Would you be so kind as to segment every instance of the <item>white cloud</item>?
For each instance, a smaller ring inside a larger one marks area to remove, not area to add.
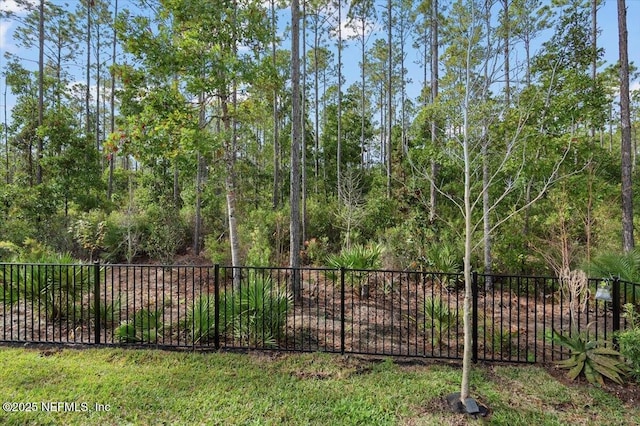
[[[640,81],[635,81],[637,82],[632,82],[630,85],[630,91],[640,90]]]
[[[27,7],[23,4],[18,3],[14,0],[4,0],[0,6],[0,11],[6,12],[21,13],[27,11]],[[29,0],[25,3],[29,3],[33,7],[37,6],[35,0]]]
[[[12,25],[12,23],[3,21],[4,22],[0,22],[0,50],[4,51],[7,49],[8,45],[8,32]]]

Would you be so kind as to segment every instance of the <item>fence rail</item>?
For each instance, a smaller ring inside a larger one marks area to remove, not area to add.
[[[95,263],[74,265],[0,264],[0,342],[29,342],[62,344],[147,345],[154,347],[204,349],[272,349],[301,352],[328,352],[415,357],[461,359],[463,355],[463,321],[464,285],[462,275],[412,271],[377,271],[313,268],[264,268],[205,266],[116,265]],[[612,280],[613,300],[606,302],[593,298],[601,279],[589,279],[590,296],[573,324],[571,319],[568,296],[557,279],[549,277],[492,276],[473,273],[471,321],[474,361],[547,362],[563,358],[567,354],[550,338],[552,330],[567,333],[574,329],[585,331],[588,324],[594,339],[613,339],[615,331],[626,326],[619,310],[624,303],[638,304],[640,285]]]

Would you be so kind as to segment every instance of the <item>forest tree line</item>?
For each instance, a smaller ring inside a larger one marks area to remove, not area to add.
[[[470,217],[473,268],[484,273],[544,273],[584,264],[599,256],[633,249],[633,222],[625,225],[622,201],[624,150],[619,101],[621,76],[638,80],[635,69],[603,61],[604,47],[599,45],[598,0],[488,0],[408,0],[284,3],[249,0],[190,1],[186,0],[92,0],[72,3],[19,1],[25,12],[4,14],[17,25],[13,42],[23,51],[38,52],[37,67],[21,56],[6,51],[1,72],[17,103],[2,125],[0,202],[0,258],[49,250],[112,262],[175,261],[177,254],[204,255],[209,262],[249,266],[327,265],[336,253],[361,250],[377,254],[370,267],[431,269],[443,272],[461,271],[465,248],[465,217]],[[631,91],[631,177],[635,176],[639,92]],[[345,69],[345,55],[358,54],[358,69]]]

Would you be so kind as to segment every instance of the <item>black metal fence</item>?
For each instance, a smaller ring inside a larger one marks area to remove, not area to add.
[[[77,265],[0,264],[0,341],[72,344],[133,345],[171,348],[212,349],[275,349],[285,351],[311,352],[315,351],[395,356],[461,359],[463,355],[463,320],[464,284],[462,275],[411,271],[376,271],[306,268],[301,269],[206,266],[105,265],[96,264]],[[563,350],[551,338],[552,329],[565,334],[572,330],[589,331],[595,339],[613,339],[615,331],[626,326],[620,309],[624,303],[637,304],[640,299],[640,285],[614,280],[610,282],[613,295],[611,302],[594,299],[596,289],[602,280],[589,279],[590,295],[572,320],[570,312],[571,301],[557,279],[548,277],[492,276],[474,274],[470,302],[473,360],[520,362],[547,362],[563,358]]]

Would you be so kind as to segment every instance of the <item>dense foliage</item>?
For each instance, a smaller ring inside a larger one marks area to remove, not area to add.
[[[395,1],[385,4],[354,2],[338,23],[335,7],[322,2],[305,5],[303,32],[303,136],[301,156],[303,263],[351,266],[348,253],[374,246],[376,259],[356,267],[421,268],[458,273],[464,251],[460,200],[465,197],[463,149],[469,147],[476,209],[472,211],[474,244],[472,262],[476,270],[506,273],[543,273],[586,264],[599,254],[620,252],[620,141],[616,102],[617,64],[602,63],[606,47],[592,42],[590,3],[571,0],[546,5],[538,1],[481,2],[459,1],[440,2],[435,14],[430,2]],[[0,260],[11,260],[35,241],[57,252],[70,252],[76,257],[114,262],[151,261],[171,263],[177,254],[204,254],[208,261],[260,266],[285,264],[289,258],[290,182],[291,117],[290,33],[281,34],[288,22],[278,5],[254,1],[128,1],[124,5],[98,0],[65,9],[47,1],[42,12],[28,5],[4,17],[15,25],[15,45],[37,51],[43,42],[43,75],[19,56],[7,51],[2,73],[16,103],[2,127],[0,201]],[[342,49],[361,54],[359,77],[339,80],[336,30],[342,23],[353,29],[353,39],[343,35]],[[123,328],[123,339],[138,339],[140,332]],[[192,338],[206,339],[205,324]],[[72,65],[84,62],[84,76]],[[409,52],[416,53],[417,65],[411,63]],[[631,97],[636,106],[640,98],[636,90]],[[430,65],[435,52],[438,71]],[[440,41],[431,45],[436,30]],[[42,17],[45,31],[37,30]],[[640,124],[634,115],[634,132]]]

